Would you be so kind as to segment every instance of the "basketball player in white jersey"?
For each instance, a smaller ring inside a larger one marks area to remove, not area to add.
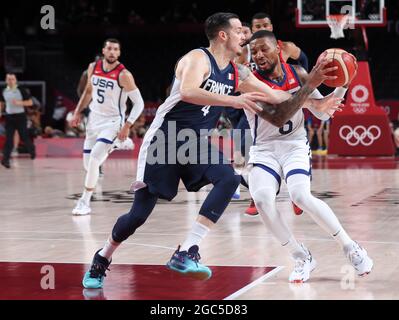
[[[114,147],[127,139],[130,128],[140,115],[144,108],[144,103],[139,90],[136,85],[132,74],[118,61],[121,53],[120,42],[115,39],[107,39],[104,43],[102,51],[104,58],[90,64],[88,68],[88,80],[87,85],[74,112],[74,116],[71,122],[71,126],[76,126],[80,123],[82,110],[90,104],[90,113],[86,131],[86,138],[84,144],[84,166],[86,170],[85,187],[82,195],[72,213],[75,215],[86,215],[91,212],[90,201],[99,177],[99,167],[106,159]],[[125,123],[126,102],[128,97],[133,103],[132,110]]]
[[[311,153],[304,126],[304,116],[302,110],[298,110],[285,125],[280,128],[272,125],[252,113],[246,112],[253,136],[255,142],[250,151],[250,162],[249,184],[250,192],[265,224],[282,245],[287,248],[295,262],[295,267],[289,278],[290,282],[303,282],[308,280],[311,272],[315,267],[316,263],[308,249],[304,245],[297,242],[276,207],[276,195],[279,191],[282,178],[285,179],[291,200],[307,213],[327,232],[338,242],[359,276],[367,275],[373,267],[373,262],[368,256],[366,251],[349,237],[328,205],[311,194],[310,180],[311,174]],[[302,67],[281,62],[279,56],[280,50],[273,32],[263,30],[255,33],[250,42],[252,57],[259,68],[253,73],[257,78],[274,89],[293,93],[301,89],[301,84],[307,82],[308,74]],[[309,106],[310,111],[321,120],[329,120],[329,115],[318,112]],[[347,88],[336,88],[333,95],[340,98],[344,97]],[[310,96],[315,99],[324,98],[317,89]]]

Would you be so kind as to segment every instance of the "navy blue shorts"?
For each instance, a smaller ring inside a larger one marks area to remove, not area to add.
[[[143,181],[147,186],[150,192],[162,198],[170,201],[177,195],[180,178],[188,192],[194,192],[211,183],[206,176],[206,172],[211,168],[219,168],[225,165],[230,173],[234,174],[234,170],[231,164],[217,147],[211,144],[208,138],[203,137],[194,142],[182,141],[159,141],[155,138],[153,138],[150,145],[147,150],[146,162],[145,163]],[[181,163],[181,154],[185,155],[184,159],[188,163]],[[153,162],[153,158],[164,160]],[[225,174],[227,170],[221,170],[221,174]],[[196,150],[196,152],[188,152],[188,150]],[[184,145],[184,150],[180,149]],[[156,156],[151,159],[152,155]]]

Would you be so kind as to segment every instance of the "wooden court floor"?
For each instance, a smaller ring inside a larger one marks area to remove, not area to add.
[[[301,285],[290,285],[287,280],[293,265],[286,252],[264,227],[259,217],[250,217],[243,214],[250,198],[249,193],[242,187],[241,199],[232,201],[222,218],[201,246],[202,262],[214,269],[215,277],[206,282],[190,281],[191,295],[186,292],[176,293],[176,284],[183,280],[170,274],[164,266],[178,245],[185,238],[207,192],[187,193],[182,186],[179,195],[171,202],[160,200],[148,222],[115,253],[109,276],[102,291],[84,292],[80,280],[95,251],[102,246],[118,217],[129,210],[133,195],[128,191],[135,174],[135,161],[124,159],[110,159],[104,164],[105,172],[94,198],[92,216],[72,217],[71,211],[82,190],[84,175],[81,159],[46,158],[33,161],[26,159],[14,159],[12,170],[0,169],[0,279],[3,288],[0,299],[195,299],[201,298],[222,299],[399,299],[399,171],[394,160],[377,160],[368,165],[361,165],[365,159],[332,162],[315,161],[312,189],[315,195],[321,198],[331,206],[350,235],[367,249],[374,262],[374,270],[365,278],[356,277],[338,245],[305,214],[298,216],[293,215],[285,186],[278,198],[278,206],[297,238],[310,249],[318,264],[309,282]],[[44,266],[53,266],[55,270],[55,289],[47,292],[41,287],[42,271]]]

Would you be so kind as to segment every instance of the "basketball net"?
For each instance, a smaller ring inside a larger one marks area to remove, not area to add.
[[[344,33],[344,29],[347,24],[349,19],[349,15],[337,14],[339,15],[331,15],[327,16],[327,21],[329,26],[331,30],[331,38],[334,39],[344,38],[345,37]]]

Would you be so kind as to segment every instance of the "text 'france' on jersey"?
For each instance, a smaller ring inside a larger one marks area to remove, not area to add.
[[[199,134],[201,129],[211,130],[215,128],[220,117],[224,107],[218,107],[207,105],[201,106],[186,102],[181,100],[180,89],[181,81],[175,78],[172,87],[171,94],[167,99],[158,109],[156,117],[159,119],[160,117],[164,118],[165,122],[175,121],[178,130],[188,128],[192,129]],[[220,70],[212,54],[205,48],[195,49],[202,50],[208,57],[210,71],[208,76],[203,82],[200,87],[206,91],[222,95],[234,95],[238,86],[238,71],[236,65],[231,61],[226,68]]]

